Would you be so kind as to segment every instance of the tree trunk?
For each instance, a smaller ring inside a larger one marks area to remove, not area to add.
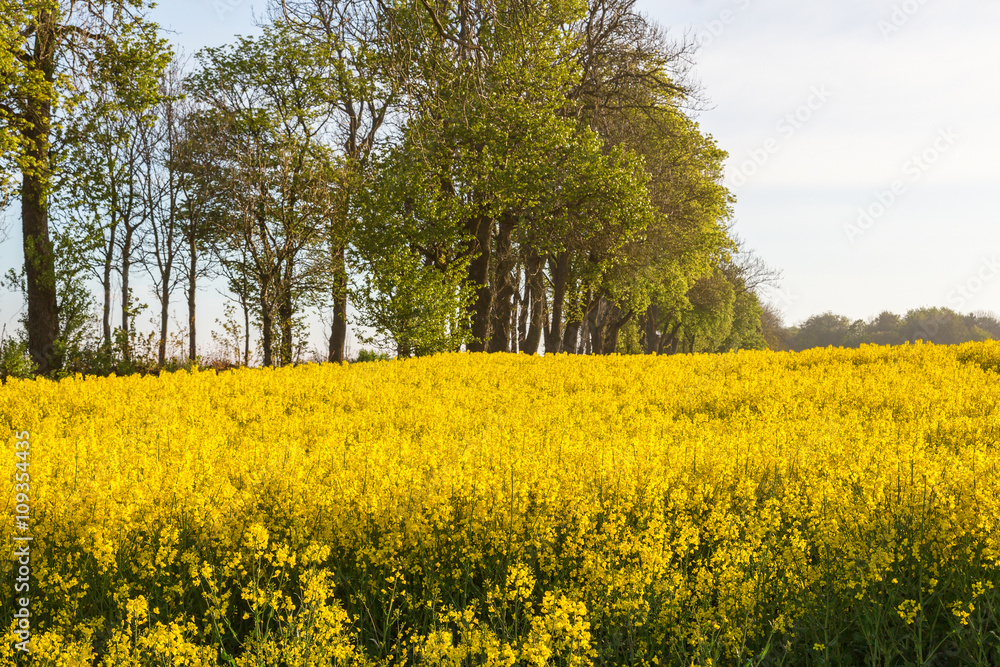
[[[198,255],[194,222],[192,221],[189,231],[188,245],[189,257],[187,296],[189,346],[188,359],[193,362],[196,358],[196,302],[195,298]]]
[[[112,223],[110,230],[110,238],[104,263],[102,279],[103,299],[102,322],[102,336],[103,344],[107,349],[111,349],[111,324],[110,320],[111,300],[111,275],[117,223]]]
[[[155,159],[152,145],[147,144],[144,157],[147,173],[147,199],[154,238],[156,245],[155,252],[161,281],[160,300],[161,307],[158,363],[161,368],[165,365],[166,358],[170,300],[175,286],[172,282],[177,254],[178,219],[181,214],[178,201],[183,183],[183,176],[178,175],[174,157],[176,148],[174,107],[172,103],[165,107],[166,132],[159,137],[165,142],[167,175],[166,188],[168,207],[166,219],[160,219],[159,224],[154,216],[156,201],[162,196],[163,190],[158,189],[154,193],[154,179],[151,173]],[[153,142],[157,141],[157,137],[152,137]]]
[[[510,352],[512,301],[515,291],[511,275],[515,267],[516,259],[512,249],[511,239],[513,228],[513,222],[502,218],[499,225],[497,240],[496,269],[494,281],[494,292],[491,326],[491,336],[488,348],[488,352]]]
[[[530,295],[526,275],[522,278],[522,269],[519,265],[516,274],[515,294],[516,298],[516,322],[511,325],[516,332],[517,339],[515,342],[517,352],[523,351],[528,331],[528,324],[530,312]]]
[[[472,311],[471,333],[472,339],[467,345],[468,352],[481,352],[486,350],[490,335],[490,323],[492,307],[492,292],[490,286],[490,261],[493,221],[485,216],[477,216],[466,222],[466,229],[474,237],[470,244],[470,253],[472,257],[467,274],[469,283],[475,286],[475,299]]]
[[[591,305],[583,319],[584,340],[581,346],[581,352],[585,354],[589,353],[597,355],[602,353],[604,344],[605,324],[605,319],[604,315],[605,305],[603,299],[599,299],[597,303]]]
[[[168,267],[164,272],[162,276],[161,292],[160,333],[158,355],[158,366],[163,367],[165,363],[169,310],[169,301],[170,295],[169,282],[171,271]]]
[[[280,259],[276,271],[268,252],[264,252],[258,257],[255,252],[254,264],[260,288],[260,298],[263,363],[264,368],[274,366],[273,351],[273,321],[271,280],[280,281]],[[253,233],[259,234],[260,248],[269,249],[269,237],[264,206],[267,199],[267,185],[262,179],[258,186],[258,197],[255,203],[255,230],[249,230],[248,239]],[[253,253],[252,243],[248,245]]]
[[[272,337],[272,318],[270,306],[269,289],[269,282],[266,275],[261,275],[260,296],[259,296],[261,312],[261,336],[263,359],[263,366],[268,367],[273,366],[272,349],[273,344]]]
[[[658,354],[662,354],[665,352],[672,354],[676,354],[679,339],[678,334],[681,324],[679,320],[674,325],[669,332],[667,332],[660,338]]]
[[[526,290],[528,297],[530,311],[528,328],[521,350],[532,356],[537,353],[545,323],[544,318],[544,310],[546,295],[543,270],[544,264],[542,259],[533,248],[529,253],[526,263],[525,276]]]
[[[102,278],[103,299],[102,326],[103,344],[108,351],[112,347],[112,333],[110,312],[111,308],[111,279],[117,236],[117,228],[119,223],[116,191],[113,187],[111,193],[111,206],[110,210],[111,222],[109,226],[109,237],[107,246],[104,250],[105,254]]]
[[[570,354],[578,354],[580,350],[579,348],[580,332],[583,322],[583,318],[579,315],[581,303],[581,298],[577,290],[574,290],[570,298],[570,306],[567,312],[566,320],[566,325],[560,351]]]
[[[680,341],[680,337],[678,333],[681,324],[678,321],[673,328],[668,339],[669,347],[669,354],[677,354]]]
[[[131,358],[130,341],[130,274],[132,243],[135,227],[131,226],[126,219],[125,225],[126,229],[122,247],[121,270],[122,287],[121,298],[121,306],[123,342],[123,359],[128,362]]]
[[[26,174],[23,179],[22,192],[22,224],[28,308],[27,328],[29,351],[39,374],[47,374],[55,368],[54,347],[59,331],[53,245],[49,237],[48,216],[45,188],[39,177]]]
[[[554,260],[550,257],[550,270],[553,275],[553,296],[551,318],[545,338],[545,353],[559,353],[561,346],[562,314],[569,272],[569,253],[565,251],[558,253]]]
[[[602,354],[604,342],[604,323],[602,319],[603,301],[601,301],[596,306],[591,308],[584,319],[587,325],[585,328],[585,337],[590,339],[584,343],[589,342],[589,353],[596,354]],[[587,345],[585,343],[584,350],[584,354],[588,353]]]
[[[577,346],[579,338],[579,332],[581,325],[580,321],[574,320],[567,322],[564,332],[563,338],[560,345],[560,351],[575,355],[578,351]]]
[[[58,308],[55,274],[54,251],[48,228],[48,195],[51,175],[49,138],[51,119],[51,103],[44,94],[35,95],[29,94],[26,100],[25,127],[23,133],[27,161],[30,167],[22,172],[21,204],[23,245],[27,296],[27,331],[29,352],[39,374],[47,374],[56,368],[58,361],[55,357],[55,344],[59,335]],[[49,85],[54,81],[56,40],[54,20],[50,11],[40,11],[37,23],[33,59]],[[30,87],[31,92],[39,87]]]
[[[240,301],[244,316],[244,345],[243,366],[249,366],[250,352],[250,311],[249,296],[245,291],[240,296]]]
[[[280,349],[280,362],[282,366],[290,365],[293,360],[293,317],[292,286],[293,262],[291,258],[286,261],[284,277],[281,283],[281,290],[278,313],[281,334]]]
[[[333,318],[329,343],[329,350],[328,361],[339,364],[344,362],[347,328],[347,295],[346,252],[342,247],[334,251],[334,258],[335,264],[334,269],[333,302]]]
[[[571,298],[571,311],[572,315],[568,315],[565,333],[560,350],[570,354],[580,354],[584,347],[580,334],[581,329],[592,311],[596,309],[601,300],[592,300],[592,294],[589,290],[586,296],[586,306],[582,305],[584,297],[575,289]]]
[[[518,353],[520,349],[519,344],[523,337],[525,330],[526,322],[526,318],[522,318],[519,309],[521,305],[520,278],[520,271],[515,272],[514,291],[514,298],[512,303],[511,314],[509,325],[510,336],[509,351],[513,353]]]
[[[617,348],[620,329],[632,319],[635,315],[635,311],[631,310],[623,316],[607,324],[608,328],[604,339],[603,354],[612,354],[616,352]],[[619,308],[615,307],[613,311],[613,315],[622,312]]]
[[[647,308],[645,318],[645,342],[644,340],[646,354],[651,354],[659,349],[660,337],[657,331],[657,323],[659,315],[658,311],[658,307],[655,303],[651,303]]]

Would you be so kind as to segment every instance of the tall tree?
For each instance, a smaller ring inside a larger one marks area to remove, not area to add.
[[[579,38],[568,27],[583,10],[576,2],[526,2],[515,0],[488,4],[462,1],[408,6],[391,14],[390,23],[408,28],[410,59],[401,65],[406,122],[387,162],[396,170],[379,169],[391,181],[402,166],[409,175],[396,188],[374,182],[371,191],[395,194],[394,198],[379,197],[384,208],[369,212],[359,239],[359,255],[373,276],[386,259],[385,236],[397,228],[404,238],[390,246],[402,255],[394,265],[423,274],[435,267],[441,277],[465,274],[461,285],[450,284],[451,303],[468,302],[465,312],[452,319],[434,315],[437,321],[461,322],[466,331],[439,338],[441,344],[465,342],[469,351],[512,350],[519,342],[513,304],[522,281],[519,267],[531,257],[535,296],[540,293],[538,268],[548,257],[559,267],[566,265],[556,257],[591,247],[599,236],[620,241],[641,227],[650,212],[641,165],[632,151],[605,148],[597,134],[563,112],[567,92],[581,76],[573,51]],[[361,297],[367,303],[398,300],[406,291]],[[399,221],[394,228],[379,224],[387,216]],[[524,340],[541,338],[537,327]],[[392,284],[421,282],[400,277]],[[370,280],[363,287],[369,291],[379,282]],[[562,306],[557,287],[555,313]],[[410,309],[400,300],[400,314]],[[521,248],[534,248],[535,254],[523,253]],[[462,295],[472,289],[471,301]]]
[[[152,125],[156,122],[151,110],[139,110],[123,105],[113,92],[101,86],[93,86],[86,100],[76,108],[75,118],[79,119],[68,132],[72,147],[62,169],[68,183],[55,194],[54,199],[69,221],[68,236],[81,246],[85,266],[101,283],[103,291],[103,343],[109,350],[112,342],[111,309],[113,274],[117,273],[120,286],[120,350],[126,360],[130,357],[129,342],[134,306],[132,291],[132,268],[141,255],[143,228],[150,220],[150,206],[144,196],[144,173],[151,164]]]
[[[219,167],[220,179],[231,200],[230,208],[219,217],[218,246],[223,252],[248,252],[257,289],[264,364],[284,363],[292,363],[295,316],[305,298],[314,294],[327,263],[318,258],[320,247],[326,239],[335,195],[333,189],[335,165],[328,148],[320,141],[330,116],[327,67],[324,56],[283,26],[266,27],[260,39],[241,38],[235,46],[198,52],[201,69],[188,79],[193,93],[209,107],[219,133],[214,140],[226,148]]]
[[[222,164],[226,149],[219,139],[223,134],[224,123],[220,115],[190,103],[180,119],[181,130],[173,157],[179,175],[177,184],[181,192],[180,217],[180,231],[184,253],[179,276],[183,282],[187,313],[188,359],[193,362],[197,357],[197,297],[199,280],[211,276],[214,270],[213,231],[219,228],[219,223],[227,206]]]
[[[184,250],[182,222],[186,173],[180,155],[183,139],[184,120],[190,108],[183,99],[183,90],[179,63],[174,61],[161,79],[161,100],[155,109],[155,121],[142,134],[142,170],[141,179],[148,231],[143,263],[151,279],[160,308],[159,315],[158,363],[161,367],[165,362],[171,297],[181,277],[177,266]]]
[[[335,199],[328,232],[332,313],[328,360],[337,363],[343,362],[348,325],[348,258],[361,191],[386,120],[398,99],[399,77],[395,69],[400,37],[389,22],[380,0],[274,0],[270,10],[275,20],[297,35],[329,61],[327,86],[336,153],[340,159]]]
[[[59,329],[53,245],[49,225],[49,209],[58,169],[59,138],[65,121],[65,111],[85,96],[91,83],[100,80],[114,86],[124,100],[136,107],[148,106],[156,98],[156,79],[165,62],[165,42],[156,35],[156,26],[143,17],[147,4],[141,0],[102,0],[83,2],[75,0],[24,0],[0,4],[4,35],[0,68],[6,69],[0,89],[0,135],[14,144],[14,151],[3,154],[0,172],[21,174],[20,198],[27,299],[27,330],[29,351],[40,372],[47,373],[58,363],[55,354]]]

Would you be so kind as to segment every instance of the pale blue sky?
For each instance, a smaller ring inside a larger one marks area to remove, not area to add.
[[[701,126],[730,154],[726,178],[737,197],[735,230],[769,263],[784,272],[781,289],[769,295],[791,324],[828,309],[853,318],[868,318],[887,308],[899,313],[924,305],[1000,312],[1000,161],[1000,88],[996,85],[1000,48],[993,44],[1000,24],[1000,5],[969,0],[696,0],[669,2],[639,0],[638,6],[680,38],[688,34],[703,43],[692,70],[711,106],[699,115]],[[165,0],[154,12],[154,19],[177,32],[169,37],[190,55],[200,47],[226,44],[237,34],[255,33],[253,18],[262,14],[267,4],[258,0]],[[20,235],[15,210],[7,217],[12,234],[0,256],[10,259]],[[15,320],[6,295],[2,301],[4,322]]]
[[[770,263],[784,271],[782,293],[771,295],[792,323],[826,310],[865,319],[886,308],[898,312],[925,305],[949,306],[963,312],[982,309],[1000,311],[1000,167],[996,158],[1000,144],[1000,90],[996,85],[1000,56],[994,37],[1000,22],[1000,5],[969,0],[816,0],[710,0],[667,3],[639,0],[642,8],[681,35],[686,30],[704,41],[694,70],[714,108],[701,114],[701,124],[730,155],[726,176],[737,196],[736,230]]]

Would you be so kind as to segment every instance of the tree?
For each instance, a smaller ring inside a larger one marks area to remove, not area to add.
[[[81,267],[99,280],[103,293],[102,325],[103,345],[109,351],[114,340],[111,323],[112,277],[116,271],[120,280],[120,327],[123,357],[127,361],[130,355],[128,344],[134,301],[131,291],[131,270],[140,253],[142,227],[149,220],[149,205],[143,195],[143,172],[149,164],[149,147],[154,116],[146,111],[127,108],[106,86],[94,85],[87,98],[76,110],[77,121],[70,130],[72,137],[70,155],[63,168],[69,184],[56,193],[68,220],[65,231],[66,239],[72,239],[77,248],[71,256],[79,258]]]
[[[367,185],[358,200],[359,220],[354,232],[354,261],[359,273],[352,289],[352,299],[360,310],[359,323],[375,329],[375,336],[362,338],[363,342],[395,348],[400,357],[455,349],[467,340],[469,304],[474,297],[472,287],[465,284],[468,261],[462,229],[455,221],[462,215],[458,203],[437,195],[440,184],[433,173],[415,159],[417,148],[409,145],[413,136],[404,138],[401,146],[389,151],[373,168]]]
[[[575,2],[534,3],[512,0],[487,6],[465,1],[391,11],[390,24],[407,27],[411,58],[399,66],[406,121],[400,138],[383,164],[406,165],[409,175],[400,187],[371,186],[372,190],[396,195],[377,199],[380,209],[369,211],[358,233],[359,265],[371,269],[384,260],[386,230],[379,220],[394,219],[407,236],[393,247],[406,254],[416,253],[423,262],[397,260],[393,265],[426,272],[431,266],[452,281],[461,265],[465,279],[447,290],[456,306],[472,290],[465,312],[448,319],[466,329],[437,339],[454,346],[464,341],[469,351],[508,351],[522,344],[536,349],[545,328],[549,352],[558,347],[553,341],[563,336],[563,309],[570,270],[575,279],[598,276],[607,266],[607,255],[633,239],[652,217],[642,164],[632,151],[605,146],[598,134],[566,111],[567,95],[582,75],[574,51],[580,39],[570,26],[582,17],[584,8]],[[551,326],[542,326],[546,307],[543,267],[548,263],[554,284]],[[382,298],[377,294],[359,295],[359,302],[371,303]],[[514,304],[530,303],[519,316]]]
[[[810,317],[797,328],[778,332],[787,335],[792,349],[800,350],[831,345],[847,347],[858,347],[865,344],[896,345],[920,340],[930,343],[946,345],[960,344],[968,341],[995,338],[1000,331],[1000,323],[988,313],[970,313],[964,316],[946,308],[927,307],[909,310],[903,317],[886,310],[867,321],[859,319],[852,322],[846,317],[829,313]],[[783,349],[772,345],[769,340],[769,346],[773,349]]]
[[[99,80],[115,88],[129,105],[139,109],[155,101],[157,75],[165,63],[165,42],[156,35],[156,26],[144,18],[145,3],[139,0],[101,0],[85,3],[51,0],[25,0],[0,4],[4,36],[0,66],[4,74],[0,90],[0,141],[14,150],[3,152],[0,181],[8,182],[11,172],[21,173],[20,196],[27,299],[27,334],[29,351],[40,373],[47,373],[59,363],[54,354],[59,331],[54,252],[49,226],[49,206],[59,169],[58,150],[66,112],[86,95],[90,84]]]
[[[742,240],[733,235],[734,241],[739,249],[731,261],[723,263],[720,268],[734,289],[733,317],[730,331],[717,350],[723,352],[744,349],[766,349],[767,345],[764,337],[763,310],[759,295],[763,289],[776,286],[780,276],[780,272],[770,267],[754,252],[746,249]]]
[[[721,270],[716,270],[710,275],[698,279],[686,295],[690,305],[680,317],[679,339],[685,352],[690,353],[705,351],[716,351],[730,332],[734,315],[735,292],[732,284]],[[695,345],[700,342],[700,347]]]
[[[868,325],[868,341],[874,344],[881,345],[898,345],[903,343],[904,339],[901,332],[902,319],[897,315],[888,311],[883,311]]]
[[[969,328],[974,340],[1000,340],[1000,321],[992,312],[982,311],[967,314],[964,318],[966,324]]]
[[[794,336],[793,349],[799,351],[812,348],[833,346],[838,347],[844,345],[851,323],[847,317],[828,311],[822,314],[811,316],[796,329]]]
[[[181,277],[177,265],[184,251],[183,218],[183,196],[187,174],[183,171],[181,156],[184,122],[191,106],[184,103],[180,64],[175,60],[160,81],[161,102],[155,108],[155,121],[139,135],[143,138],[141,179],[148,232],[143,264],[152,281],[159,307],[158,365],[163,366],[166,360],[166,350],[171,296]]]
[[[646,353],[676,351],[680,346],[685,314],[692,311],[691,292],[700,279],[711,279],[723,267],[732,265],[740,247],[728,232],[733,198],[721,182],[725,153],[688,118],[676,110],[668,109],[657,114],[647,122],[648,131],[628,140],[640,146],[651,175],[650,193],[661,215],[647,232],[644,243],[635,248],[636,275],[644,293],[640,313],[640,328],[644,331]]]
[[[791,349],[789,332],[784,325],[783,318],[778,308],[771,304],[765,302],[761,307],[760,319],[763,339],[768,349],[776,351],[787,351]]]
[[[283,0],[272,4],[272,14],[278,22],[328,59],[328,103],[334,112],[332,120],[340,160],[335,199],[328,231],[332,310],[328,360],[337,363],[344,361],[347,330],[348,278],[348,259],[364,176],[368,175],[384,122],[397,101],[399,84],[394,69],[398,36],[378,1],[371,0],[350,0],[335,2],[324,0]]]
[[[536,349],[535,323],[548,313],[544,336],[546,351],[605,353],[614,350],[620,329],[645,312],[667,271],[688,273],[678,265],[678,218],[667,207],[671,194],[681,199],[679,183],[665,177],[667,172],[656,165],[690,162],[676,150],[694,125],[680,112],[679,105],[691,100],[697,92],[685,75],[691,44],[670,42],[660,28],[634,9],[633,0],[591,0],[571,24],[572,46],[571,55],[579,75],[567,90],[560,113],[595,132],[605,148],[642,158],[644,188],[655,211],[624,245],[612,246],[598,244],[597,252],[555,254],[547,258],[548,276],[539,267],[539,258],[531,248],[523,248],[525,294],[517,296],[522,309],[518,320],[526,323],[524,342],[530,352]],[[706,199],[700,200],[715,226],[727,216],[725,196],[716,208]],[[721,168],[702,172],[704,183],[721,180]],[[545,277],[549,277],[551,302],[543,286]],[[689,201],[697,197],[689,189],[681,195]],[[652,263],[658,262],[665,271],[657,276]],[[674,240],[672,249],[659,244],[669,238]],[[725,191],[714,185],[713,197]],[[694,233],[687,237],[703,241]]]
[[[905,340],[909,342],[921,341],[944,345],[960,344],[972,339],[972,335],[963,317],[957,313],[947,308],[935,308],[915,308],[907,312],[903,319],[901,331]]]
[[[596,353],[611,351],[621,328],[635,319],[649,352],[677,347],[681,313],[690,307],[686,296],[699,278],[709,276],[732,243],[727,239],[725,226],[733,199],[721,184],[724,155],[683,109],[697,102],[698,91],[686,72],[694,44],[688,41],[672,42],[661,28],[634,9],[634,0],[589,0],[586,13],[573,27],[580,40],[574,53],[582,73],[578,84],[569,92],[564,112],[577,118],[597,132],[605,144],[641,155],[648,178],[648,191],[657,215],[636,239],[607,260],[609,268],[599,283],[566,286],[574,301],[583,293],[582,307],[570,306],[561,343],[555,334],[559,295],[564,290],[553,290],[553,317],[546,340],[546,350],[561,345],[571,352],[581,315],[588,323],[576,349]]]
[[[191,104],[180,120],[181,130],[174,156],[175,168],[180,172],[178,183],[182,199],[179,213],[180,231],[185,254],[180,269],[180,277],[183,282],[187,313],[188,359],[194,361],[197,357],[197,331],[196,320],[198,281],[213,274],[214,265],[211,249],[214,240],[212,232],[217,229],[227,204],[222,168],[225,146],[217,140],[223,135],[223,124],[219,115]],[[241,298],[245,310],[247,305],[247,298]],[[245,334],[249,338],[249,326]],[[245,311],[247,321],[250,314]]]
[[[336,197],[334,186],[335,161],[320,139],[330,115],[327,66],[324,56],[283,26],[267,27],[259,39],[242,38],[232,47],[202,50],[197,56],[202,68],[188,79],[193,93],[208,107],[219,134],[213,139],[226,150],[218,167],[221,182],[232,202],[219,218],[215,246],[223,256],[247,252],[251,260],[252,278],[257,287],[264,365],[273,365],[275,350],[280,364],[292,363],[295,320],[303,299],[309,299],[318,291],[327,265],[320,256]]]

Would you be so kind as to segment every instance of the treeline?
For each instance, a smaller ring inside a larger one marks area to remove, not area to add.
[[[5,11],[0,59],[0,140],[4,193],[20,198],[25,264],[6,279],[25,294],[24,346],[40,373],[86,367],[96,351],[122,369],[135,364],[140,281],[154,288],[156,365],[166,364],[171,309],[183,303],[188,359],[198,356],[197,295],[209,280],[223,279],[236,310],[226,334],[239,342],[241,362],[283,366],[301,359],[308,335],[307,314],[319,311],[329,323],[328,360],[343,361],[349,322],[375,332],[364,341],[409,356],[447,350],[591,353],[714,351],[764,347],[758,289],[776,277],[730,233],[733,196],[721,183],[725,154],[692,118],[700,97],[688,73],[693,44],[672,39],[628,0],[298,0],[272,3],[261,36],[198,52],[187,66],[180,64],[137,0],[109,0],[93,3],[25,2]]]
[[[944,345],[960,344],[971,341],[1000,340],[1000,322],[994,314],[983,312],[960,314],[948,308],[918,308],[901,315],[886,311],[868,320],[851,320],[847,317],[829,312],[813,316],[796,326],[786,328],[774,308],[765,307],[763,322],[764,337],[770,349],[799,351],[812,348],[832,346],[836,347],[857,348],[864,344],[887,345],[898,345],[920,341]]]

